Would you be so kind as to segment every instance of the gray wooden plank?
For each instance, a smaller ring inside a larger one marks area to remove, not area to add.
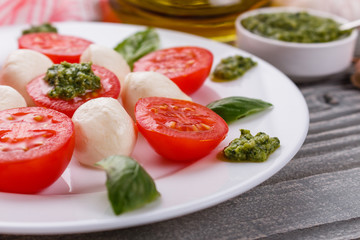
[[[289,162],[286,166],[275,175],[271,178],[263,183],[263,185],[273,184],[278,182],[292,180],[307,177],[314,175],[333,172],[346,170],[354,168],[360,167],[360,148],[359,147],[355,148],[349,149],[346,148],[342,150],[333,152],[332,151],[322,154],[316,155],[309,157],[296,157]]]
[[[336,222],[331,224],[327,224],[313,227],[305,230],[303,229],[285,233],[281,234],[277,234],[260,239],[267,240],[281,240],[285,239],[298,240],[330,240],[328,239],[338,240],[360,239],[360,233],[359,229],[360,225],[360,218],[355,218],[357,219],[352,219],[345,221]]]

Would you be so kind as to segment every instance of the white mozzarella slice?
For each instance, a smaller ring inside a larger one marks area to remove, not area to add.
[[[46,56],[38,52],[32,50],[24,49],[18,49],[9,55],[6,60],[1,71],[0,76],[0,84],[10,86],[19,92],[24,98],[28,106],[35,106],[32,100],[28,94],[26,90],[26,86],[28,82],[46,72],[49,67],[54,63]]]
[[[75,128],[75,135],[76,143],[74,152],[74,156],[84,165],[93,166],[97,162],[106,157],[117,154],[120,155],[130,155],[134,149],[137,137],[137,132],[133,121],[122,106],[116,99],[101,97],[89,101],[80,106],[75,112],[72,118]]]
[[[172,81],[161,73],[153,72],[134,72],[128,74],[125,79],[125,83],[123,88],[122,99],[123,104],[130,116],[134,117],[134,111],[136,102],[141,98],[155,96],[159,97],[163,97],[186,100],[191,101],[192,99],[187,95]]]
[[[95,44],[91,44],[82,54],[80,58],[80,62],[92,62],[93,64],[101,66],[113,72],[119,79],[121,88],[123,87],[126,75],[131,71],[127,63],[124,59],[119,53],[112,49],[107,47]]]
[[[25,107],[27,106],[25,100],[21,94],[13,88],[9,86],[4,85],[0,85],[0,111],[3,110],[12,108]]]

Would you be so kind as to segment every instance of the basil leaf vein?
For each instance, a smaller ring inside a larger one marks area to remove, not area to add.
[[[247,116],[264,110],[273,106],[272,104],[259,99],[255,99],[251,98],[237,96],[229,97],[214,101],[207,105],[207,107],[215,112],[220,116],[228,123]]]

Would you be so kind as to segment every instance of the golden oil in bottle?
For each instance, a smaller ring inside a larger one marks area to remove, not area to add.
[[[242,12],[269,4],[270,0],[110,0],[110,4],[118,15],[121,22],[126,23],[144,25],[177,30],[194,34],[224,42],[231,42],[235,40],[235,29],[234,22],[237,16]]]

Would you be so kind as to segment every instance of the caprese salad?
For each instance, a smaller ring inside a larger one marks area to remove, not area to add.
[[[159,197],[153,180],[131,156],[137,140],[138,131],[143,135],[156,152],[166,159],[173,161],[195,161],[209,154],[228,134],[228,123],[211,109],[194,102],[189,95],[198,90],[209,75],[213,61],[212,53],[207,49],[191,46],[187,46],[156,50],[158,38],[154,29],[148,29],[126,39],[114,49],[92,43],[91,41],[72,36],[65,36],[55,32],[29,32],[18,39],[19,49],[10,54],[3,65],[0,74],[0,191],[16,193],[36,193],[48,187],[58,179],[66,168],[73,155],[81,164],[92,167],[100,167],[106,170],[109,199],[116,214],[139,207]],[[150,191],[123,192],[128,187],[139,190],[139,185]],[[136,179],[129,181],[129,172]],[[135,204],[128,204],[129,198],[134,200]],[[140,168],[143,174],[137,173]],[[123,184],[130,184],[126,188]]]

